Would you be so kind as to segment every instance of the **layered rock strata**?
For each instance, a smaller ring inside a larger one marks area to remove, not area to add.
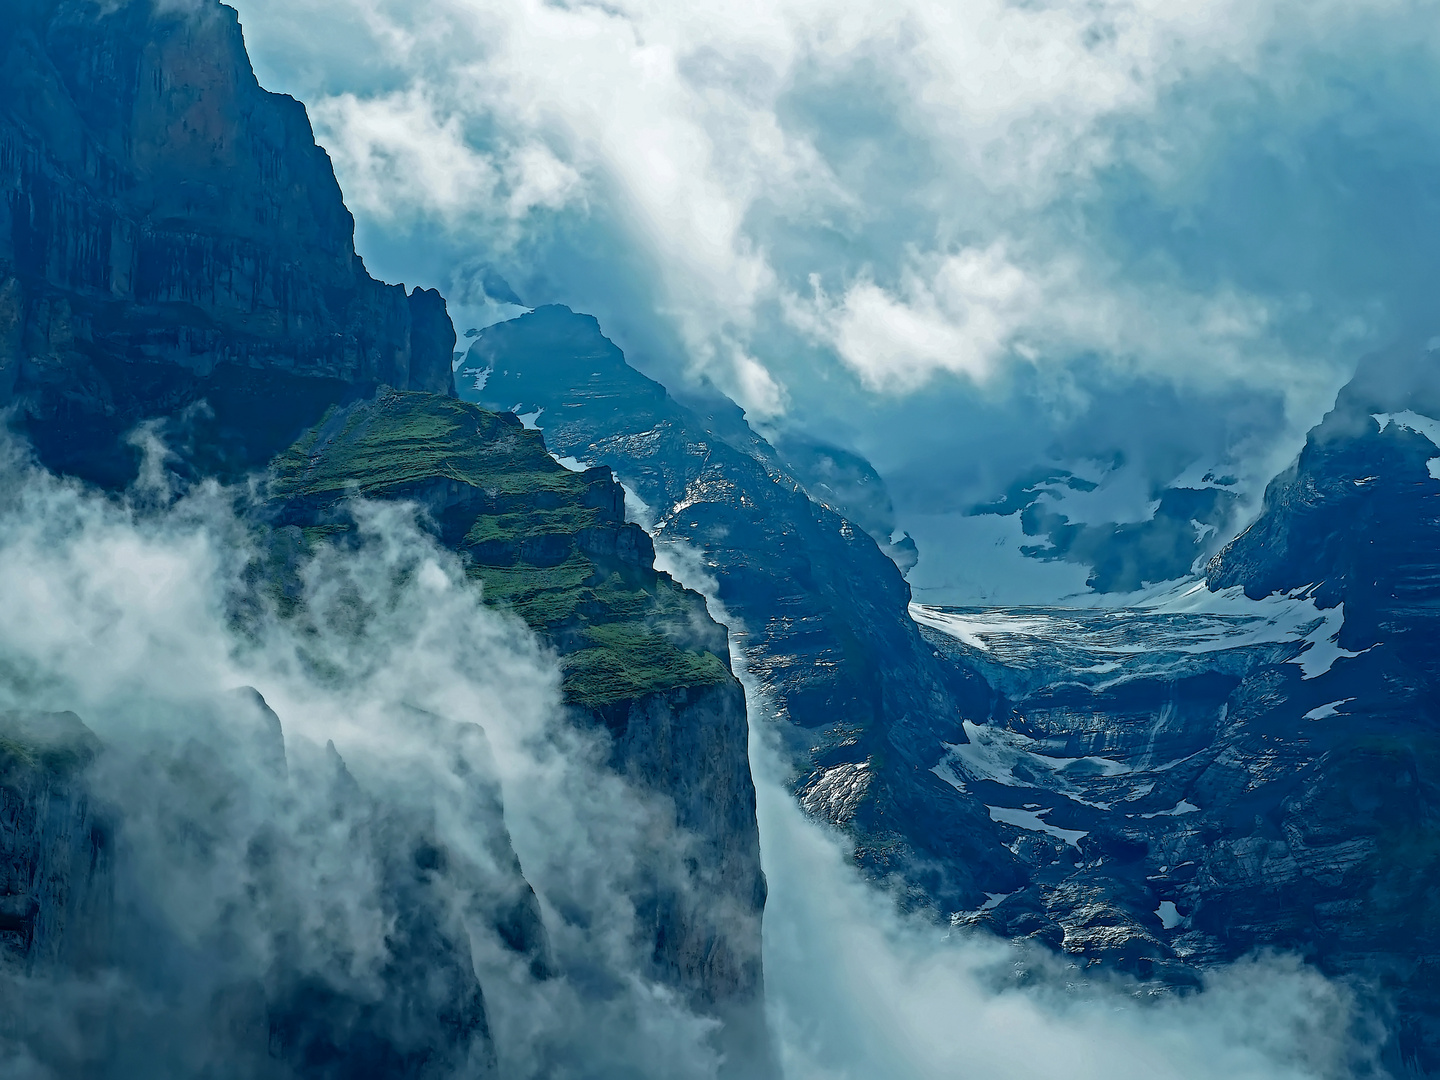
[[[350,526],[350,501],[355,495],[416,503],[440,541],[460,553],[485,597],[522,617],[560,652],[565,699],[579,723],[609,732],[613,767],[671,808],[674,832],[645,857],[655,874],[635,898],[646,924],[656,976],[687,992],[699,1006],[753,1022],[762,999],[760,924],[765,894],[747,749],[748,731],[743,691],[730,670],[726,630],[709,618],[703,598],[656,571],[650,537],[624,516],[624,491],[605,466],[571,472],[550,457],[540,432],[526,429],[517,418],[437,395],[382,390],[374,399],[337,408],[276,461],[271,482],[273,524],[283,544],[343,543]],[[275,584],[283,597],[284,575]]]
[[[865,531],[813,496],[729,399],[714,398],[708,406],[685,406],[631,366],[593,318],[553,305],[480,332],[456,373],[461,397],[532,413],[554,452],[610,467],[643,502],[658,546],[698,553],[742,647],[749,670],[771,705],[798,767],[796,791],[806,809],[852,834],[860,862],[880,877],[900,872],[915,889],[916,902],[957,906],[984,901],[980,881],[1013,880],[1011,852],[975,841],[985,833],[985,810],[931,773],[942,741],[964,741],[960,704],[908,613],[909,589],[897,566]]]
[[[46,464],[105,483],[124,484],[135,464],[124,437],[142,419],[184,416],[174,433],[177,449],[188,448],[201,470],[236,472],[261,465],[344,394],[377,384],[450,393],[454,333],[439,294],[374,281],[353,249],[354,228],[326,153],[316,145],[302,104],[260,88],[247,59],[235,10],[217,3],[155,5],[143,0],[101,6],[84,0],[6,0],[0,7],[0,407],[15,406]]]

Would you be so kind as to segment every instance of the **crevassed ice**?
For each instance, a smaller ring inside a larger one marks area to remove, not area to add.
[[[1340,648],[1336,642],[1345,617],[1343,605],[1321,610],[1312,601],[1313,585],[1255,600],[1246,597],[1241,585],[1212,592],[1203,580],[1188,580],[1134,598],[1129,606],[1107,610],[1099,618],[1094,609],[1072,611],[1061,608],[1008,612],[1002,609],[951,609],[911,604],[912,618],[969,646],[986,652],[1008,663],[1059,648],[1074,656],[1082,654],[1094,662],[1082,670],[1093,674],[1132,657],[1162,651],[1194,655],[1267,643],[1297,643],[1302,647],[1290,661],[1301,666],[1305,680],[1327,672],[1337,659],[1359,655]]]
[[[1004,728],[961,721],[969,743],[945,744],[946,758],[931,771],[941,778],[964,791],[963,782],[955,773],[956,768],[973,780],[989,780],[1011,787],[1034,787],[1033,780],[1017,777],[1014,771],[1017,765],[1041,768],[1053,774],[1062,791],[1070,786],[1066,781],[1066,772],[1080,766],[1086,775],[1106,777],[1122,775],[1131,771],[1130,767],[1120,762],[1096,756],[1076,757],[1060,757],[1038,753],[1039,742]]]

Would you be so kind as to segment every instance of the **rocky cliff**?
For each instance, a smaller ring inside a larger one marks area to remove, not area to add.
[[[1021,888],[993,886],[989,903],[954,915],[956,922],[1047,942],[1087,965],[1116,966],[1177,987],[1199,980],[1207,967],[1269,947],[1294,952],[1353,986],[1389,1023],[1388,1065],[1397,1076],[1440,1072],[1440,852],[1435,842],[1440,814],[1440,717],[1436,711],[1436,566],[1440,457],[1440,365],[1432,352],[1400,349],[1365,361],[1291,467],[1271,484],[1258,520],[1211,562],[1208,578],[1142,609],[1115,611],[918,609],[930,644],[954,663],[958,678],[981,674],[996,694],[992,707],[966,728],[970,741],[948,747],[937,771],[987,805],[994,840],[1019,854],[1025,876]]]
[[[983,882],[1013,880],[1012,853],[984,842],[985,810],[930,772],[943,741],[964,741],[960,702],[908,614],[909,590],[896,564],[867,533],[812,494],[795,472],[840,483],[836,459],[801,447],[810,467],[793,471],[726,398],[686,406],[632,367],[591,317],[553,305],[480,332],[456,373],[458,392],[467,399],[531,413],[554,452],[612,468],[645,505],[657,546],[698,553],[744,651],[749,669],[774,709],[797,766],[796,794],[810,812],[848,831],[857,841],[857,859],[879,877],[899,872],[916,888],[915,901],[954,906],[984,901]],[[851,466],[843,476],[867,475]]]
[[[443,396],[382,390],[375,398],[336,409],[276,461],[271,484],[273,522],[280,545],[345,542],[353,496],[411,501],[424,508],[438,539],[461,554],[486,598],[519,614],[558,650],[564,671],[563,689],[577,721],[609,732],[614,767],[673,808],[673,826],[694,842],[685,856],[694,871],[678,874],[660,865],[681,851],[652,850],[656,888],[635,899],[646,914],[657,975],[722,1013],[755,1011],[761,1001],[760,926],[765,894],[747,749],[748,733],[743,691],[730,670],[726,630],[709,618],[703,598],[656,571],[650,537],[624,516],[624,492],[604,466],[571,472],[548,455],[543,438],[509,413],[496,414]]]
[[[63,963],[84,971],[97,964],[110,908],[110,841],[105,824],[97,814],[80,775],[98,752],[99,742],[75,715],[11,713],[0,714],[0,960],[27,970]]]
[[[316,144],[302,104],[260,88],[247,59],[235,10],[217,3],[158,5],[142,0],[100,6],[84,0],[5,0],[0,6],[0,407],[14,405],[45,463],[108,484],[124,484],[137,460],[123,437],[144,418],[174,418],[173,440],[203,471],[233,474],[262,465],[338,398],[374,384],[449,393],[454,333],[439,294],[372,280],[353,248],[353,228],[327,155]]]
[[[436,539],[461,557],[476,595],[523,618],[560,657],[569,718],[610,746],[609,766],[662,811],[642,850],[609,853],[638,867],[631,892],[648,979],[673,989],[688,1008],[725,1022],[719,1045],[734,1076],[766,1076],[772,1067],[763,1020],[759,930],[764,898],[743,692],[730,670],[727,632],[708,617],[703,600],[654,570],[650,537],[625,519],[623,493],[606,469],[566,471],[516,418],[455,401],[451,371],[455,336],[440,295],[374,281],[353,249],[353,222],[300,103],[257,86],[233,10],[220,4],[0,0],[0,399],[45,466],[115,489],[130,483],[149,435],[159,435],[179,482],[267,475],[259,503],[244,484],[233,491],[250,536],[263,550],[232,613],[242,635],[251,617],[306,619],[304,568],[316,552],[352,550],[355,497],[413,504]],[[171,980],[140,985],[130,1047],[160,1019],[183,1076],[203,1057],[217,1075],[484,1075],[497,1061],[474,947],[497,935],[531,979],[574,978],[583,993],[612,994],[601,958],[557,972],[538,904],[508,842],[498,787],[468,755],[468,735],[433,717],[435,743],[470,780],[456,782],[475,815],[465,846],[489,836],[478,864],[436,841],[436,824],[351,769],[335,750],[298,770],[272,712],[243,706],[275,730],[233,758],[198,747],[140,762],[113,747],[69,773],[5,742],[8,866],[0,914],[13,974],[43,952],[51,985],[76,975],[82,932],[95,931],[108,970]],[[228,873],[246,885],[221,942],[154,942],[156,960],[125,950],[152,916],[106,894],[111,882],[133,899],[161,887],[137,880],[143,851],[105,846],[86,779],[129,780],[114,823],[123,836],[136,799],[177,845],[176,880]],[[299,918],[281,869],[305,855],[286,840],[328,835],[365,870],[387,932],[378,968],[356,982],[350,968],[294,962],[329,939]],[[67,1061],[57,1043],[51,1067],[79,1075],[99,1060]],[[10,1015],[22,1026],[47,1010],[23,1004]],[[83,896],[95,918],[65,915]],[[93,888],[78,859],[91,845]],[[76,1053],[106,1053],[82,1038]],[[319,817],[292,819],[302,803]]]
[[[1258,598],[1275,592],[1308,589],[1322,608],[1343,605],[1344,626],[1338,643],[1350,650],[1367,649],[1382,642],[1430,681],[1440,675],[1436,650],[1440,627],[1434,616],[1437,579],[1436,539],[1440,536],[1440,486],[1434,467],[1440,410],[1440,353],[1404,345],[1364,359],[1354,379],[1340,391],[1334,408],[1310,434],[1294,465],[1268,485],[1260,518],[1213,559],[1206,576],[1213,589],[1242,585],[1247,595]]]

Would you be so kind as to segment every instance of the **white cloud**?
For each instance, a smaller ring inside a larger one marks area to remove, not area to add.
[[[446,287],[447,269],[473,259],[497,270],[530,303],[561,302],[592,313],[645,372],[673,385],[703,373],[761,420],[843,440],[877,461],[906,516],[905,474],[950,469],[976,502],[1010,479],[959,465],[994,456],[1016,469],[1038,466],[1061,440],[1072,459],[1107,450],[1055,437],[1104,398],[1164,382],[1196,406],[1167,427],[1192,431],[1192,457],[1226,461],[1252,494],[1291,455],[1361,355],[1409,326],[1440,324],[1432,291],[1417,285],[1440,274],[1440,213],[1423,194],[1440,163],[1440,28],[1425,0],[1046,0],[1042,3],[843,0],[557,3],[540,0],[243,0],[247,33],[264,82],[309,102],[357,209],[375,272]],[[1274,404],[1274,423],[1189,423],[1240,393]],[[1024,422],[949,423],[983,405]],[[907,408],[928,410],[930,425],[897,423]]]
[[[838,300],[828,296],[818,275],[811,275],[811,297],[787,296],[784,307],[790,323],[825,344],[872,389],[904,394],[920,389],[938,371],[959,374],[981,383],[1010,363],[1061,364],[1087,354],[1100,354],[1107,364],[1151,376],[1166,376],[1183,384],[1210,383],[1217,379],[1266,381],[1282,371],[1295,391],[1315,382],[1315,377],[1278,348],[1259,368],[1253,362],[1267,346],[1272,314],[1263,301],[1226,289],[1200,296],[1156,281],[1147,288],[1128,280],[1116,268],[1067,256],[1040,263],[1012,256],[1010,243],[1002,238],[983,248],[964,248],[948,254],[912,255],[894,287],[882,287],[867,273],[850,283]]]
[[[115,904],[93,923],[105,965],[98,973],[0,965],[0,1073],[41,1077],[81,1075],[102,1059],[117,1077],[271,1076],[265,1010],[287,972],[362,1004],[384,989],[443,995],[452,958],[437,938],[465,942],[457,962],[476,967],[503,1077],[569,1075],[713,1079],[715,1021],[694,1013],[652,974],[652,945],[636,922],[637,896],[658,881],[685,887],[686,837],[673,827],[673,807],[633,788],[608,765],[608,745],[564,718],[556,660],[519,620],[483,606],[458,561],[416,528],[413,505],[359,504],[357,545],[302,561],[299,611],[283,620],[252,592],[258,537],[234,514],[238,493],[207,485],[170,504],[164,483],[117,500],[28,468],[14,445],[0,441],[0,588],[8,616],[0,622],[0,710],[75,711],[105,744],[89,788],[107,830]],[[434,933],[390,971],[392,938],[415,932],[394,909],[410,895],[388,858],[410,867],[421,839],[445,852],[435,890]],[[517,894],[506,829],[543,909],[555,977],[538,980],[496,932]],[[235,686],[256,687],[281,719],[288,772],[274,768],[274,742],[246,736],[259,716],[224,711]],[[259,1016],[231,1024],[224,1001],[254,1002]],[[426,1037],[424,1007],[416,1007],[402,1038]],[[323,1033],[325,1009],[311,1004],[305,1019]],[[338,779],[330,742],[344,762],[350,784]],[[402,984],[408,958],[426,975]],[[367,1035],[394,1034],[380,1018]]]
[[[301,0],[309,39],[302,51],[316,86],[303,86],[351,199],[376,218],[419,212],[472,230],[477,246],[512,245],[519,235],[508,223],[537,213],[600,212],[612,217],[651,269],[656,318],[669,322],[699,366],[714,369],[762,413],[777,404],[770,384],[741,369],[754,362],[772,372],[788,358],[767,355],[766,313],[814,275],[844,296],[824,338],[868,385],[913,392],[935,369],[978,375],[1052,345],[1162,372],[1174,366],[1160,339],[1222,338],[1247,356],[1245,369],[1281,382],[1294,362],[1258,309],[1277,299],[1245,297],[1220,280],[1198,285],[1162,266],[1114,267],[1068,207],[1101,170],[1121,163],[1181,191],[1195,156],[1220,135],[1203,102],[1218,93],[1302,103],[1313,95],[1305,57],[1342,44],[1354,28],[1408,15],[1410,4],[1385,0],[1360,5],[1122,0],[1033,4],[795,0],[677,5],[644,0],[571,5],[528,0],[446,0],[421,7],[384,0]],[[791,233],[829,227],[851,244],[879,218],[906,204],[915,212],[836,261],[834,244],[807,253]],[[261,53],[301,17],[276,12],[274,0],[250,0],[250,37]],[[362,29],[371,54],[327,51],[323,26],[340,22]],[[1084,316],[1097,305],[1117,317],[1151,323],[1157,332],[1119,335],[1110,319]],[[1166,96],[1204,86],[1199,102],[1165,107]],[[1069,331],[1053,341],[1056,304]],[[1134,294],[1114,301],[1102,294],[1114,287]],[[878,122],[888,143],[863,131]]]
[[[500,175],[489,159],[466,143],[458,116],[442,117],[425,91],[415,88],[365,99],[348,92],[318,102],[310,108],[317,130],[327,142],[352,210],[383,218],[428,211],[448,218],[474,207],[486,207],[494,201]]]
[[[492,237],[517,237],[515,226],[536,211],[560,211],[584,196],[581,175],[539,140],[482,151],[464,134],[465,117],[436,100],[432,90],[414,85],[406,90],[365,98],[349,92],[320,100],[311,110],[317,131],[329,148],[351,209],[381,220],[408,219],[427,214],[453,225],[478,218],[491,223]]]

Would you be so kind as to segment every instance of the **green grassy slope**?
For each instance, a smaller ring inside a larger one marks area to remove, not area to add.
[[[576,706],[601,707],[659,690],[714,684],[729,678],[724,631],[707,617],[702,599],[653,569],[653,549],[641,530],[623,520],[623,495],[607,468],[570,472],[549,457],[540,432],[526,429],[515,418],[443,396],[381,389],[373,399],[333,410],[272,463],[271,495],[285,523],[301,525],[308,545],[340,540],[351,529],[345,509],[346,498],[412,499],[424,506],[442,541],[459,552],[487,602],[513,610],[558,649],[563,660],[565,698]]]

